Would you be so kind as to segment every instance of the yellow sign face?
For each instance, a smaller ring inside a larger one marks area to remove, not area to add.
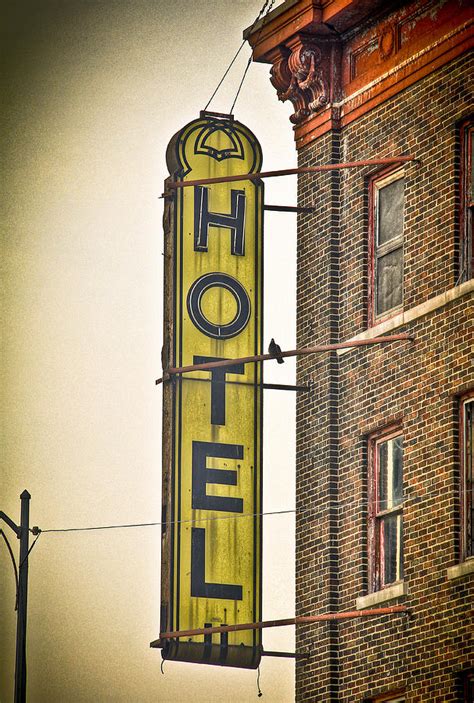
[[[173,383],[171,469],[170,534],[166,553],[162,555],[168,569],[168,603],[164,603],[162,630],[172,631],[255,622],[261,620],[261,563],[262,369],[262,363],[251,363],[177,375]],[[174,191],[173,302],[173,357],[170,365],[177,367],[262,354],[263,212],[263,184],[259,181],[241,181],[179,187]],[[186,126],[173,138],[167,154],[171,173],[176,180],[191,181],[255,172],[261,170],[261,148],[249,129],[231,119],[204,115]],[[251,630],[218,635],[188,637],[169,641],[163,651],[164,658],[255,668],[260,661],[260,631]]]

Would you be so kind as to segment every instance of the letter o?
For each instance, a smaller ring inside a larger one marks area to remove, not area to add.
[[[190,318],[195,326],[207,336],[216,339],[228,339],[236,336],[244,330],[250,318],[250,301],[247,293],[243,286],[234,278],[227,274],[215,272],[203,275],[194,282],[189,290],[187,298],[187,308]],[[212,287],[219,287],[228,290],[233,296],[237,305],[237,312],[233,320],[226,324],[218,325],[207,319],[203,313],[201,303],[204,293]]]

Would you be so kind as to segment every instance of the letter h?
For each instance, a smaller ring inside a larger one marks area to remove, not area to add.
[[[246,199],[245,192],[241,190],[231,190],[231,214],[208,212],[209,189],[201,186],[194,186],[194,251],[208,252],[208,239],[210,226],[220,227],[230,229],[231,233],[231,255],[244,256],[244,235]]]

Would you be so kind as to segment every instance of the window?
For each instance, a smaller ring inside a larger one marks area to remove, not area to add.
[[[473,478],[474,456],[474,390],[461,399],[460,410],[460,440],[461,488],[460,492],[461,500],[461,522],[462,526],[461,537],[461,556],[463,560],[474,557],[474,502],[473,497],[474,485]]]
[[[474,123],[472,119],[462,124],[460,132],[461,142],[461,177],[460,181],[461,217],[460,225],[461,233],[461,243],[460,262],[459,283],[470,279],[474,274],[473,228],[474,210],[474,164],[473,155]]]
[[[403,439],[400,429],[393,429],[370,437],[369,498],[369,536],[370,558],[369,574],[371,591],[377,591],[403,579]]]
[[[405,703],[406,699],[404,695],[400,692],[396,693],[392,692],[393,693],[381,695],[374,698],[370,698],[366,703]]]
[[[370,283],[369,300],[369,316],[372,324],[401,309],[403,302],[403,243],[404,197],[404,181],[403,174],[399,171],[385,176],[375,178],[371,181],[370,228],[370,264],[369,279]]]
[[[474,700],[474,671],[470,671],[465,673],[464,678],[464,699],[465,703],[472,703]]]

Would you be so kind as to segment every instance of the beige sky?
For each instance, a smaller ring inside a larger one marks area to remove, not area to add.
[[[160,375],[162,259],[161,199],[166,144],[179,127],[198,116],[241,40],[241,34],[261,7],[252,0],[174,0],[5,0],[2,43],[6,48],[7,96],[3,268],[4,313],[2,483],[0,508],[18,520],[20,492],[26,487],[32,495],[31,521],[44,529],[160,520],[161,391],[153,382]],[[148,644],[159,635],[160,528],[150,528],[42,535],[31,554],[28,623],[28,703],[138,703],[176,701],[244,703],[256,699],[256,672],[168,662],[160,674],[161,655]],[[284,348],[294,347],[295,215],[266,214],[266,343],[273,335]],[[265,169],[291,167],[296,163],[288,106],[279,104],[268,78],[268,66],[252,65],[234,114],[261,139]],[[294,395],[266,391],[264,501],[266,511],[294,508]],[[292,515],[264,519],[264,618],[288,617],[294,614],[294,520]],[[1,640],[0,701],[12,701],[15,644],[14,577],[6,548],[0,546]],[[293,662],[265,658],[260,669],[264,701],[286,703],[293,700]],[[269,179],[265,198],[270,203],[296,204],[295,179]],[[211,109],[228,112],[248,54],[248,49]],[[293,628],[265,632],[265,648],[294,651]],[[294,364],[288,360],[284,367],[266,367],[266,380],[294,382]]]

